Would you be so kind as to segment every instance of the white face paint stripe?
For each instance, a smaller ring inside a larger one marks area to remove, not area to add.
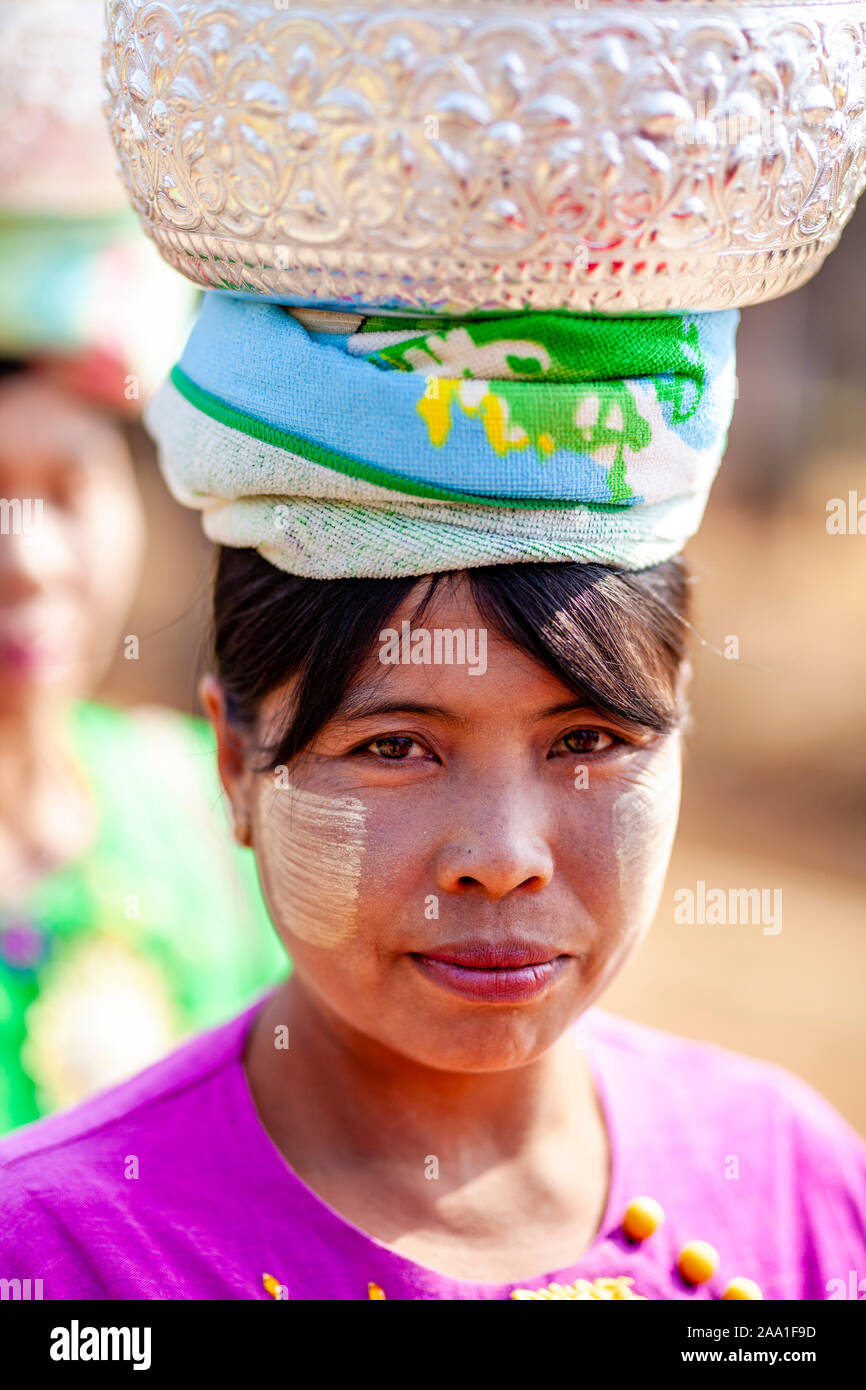
[[[666,759],[666,771],[661,774],[665,781],[653,790],[637,783],[618,794],[612,809],[611,829],[618,870],[620,898],[625,902],[629,896],[631,911],[643,920],[644,927],[648,928],[659,905],[670,858],[678,819],[680,800],[680,752],[677,739],[672,739]]]
[[[283,785],[272,782],[263,794],[260,807],[264,843],[255,846],[266,892],[276,921],[304,941],[327,948],[338,945],[354,934],[365,834],[365,805],[354,797],[326,797],[300,789],[293,784]]]

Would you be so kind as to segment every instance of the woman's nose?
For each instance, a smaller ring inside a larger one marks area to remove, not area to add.
[[[46,506],[30,525],[10,528],[6,534],[0,534],[0,592],[7,601],[29,597],[38,594],[60,573],[65,573],[69,566],[68,547],[64,545],[57,526]]]
[[[437,863],[437,880],[441,891],[455,893],[478,893],[495,900],[503,898],[513,891],[540,892],[550,881],[553,874],[553,854],[536,809],[515,797],[505,795],[498,805],[464,807],[459,829],[455,829],[439,852]]]

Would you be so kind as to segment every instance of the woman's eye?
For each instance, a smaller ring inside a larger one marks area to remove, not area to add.
[[[59,468],[44,480],[41,490],[42,497],[57,510],[68,511],[78,506],[87,480],[80,470],[70,465]]]
[[[370,751],[384,760],[405,760],[409,758],[410,751],[414,748],[418,750],[415,756],[424,755],[424,751],[414,738],[410,736],[398,735],[391,735],[378,738],[365,745],[365,751]]]
[[[612,735],[602,730],[586,728],[572,731],[563,736],[562,740],[568,751],[576,753],[599,752],[611,747],[616,741]]]
[[[43,492],[44,500],[53,508],[57,511],[66,512],[70,510],[72,506],[72,499],[69,494],[68,490],[61,486],[56,486]]]

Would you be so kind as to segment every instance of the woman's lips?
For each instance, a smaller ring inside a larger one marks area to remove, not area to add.
[[[570,957],[520,948],[502,949],[487,946],[476,950],[462,950],[458,952],[412,953],[410,958],[426,976],[452,992],[473,1000],[506,1003],[520,1002],[538,996],[562,973]]]
[[[51,664],[53,654],[56,661],[56,656],[44,641],[7,638],[0,635],[0,668],[12,675],[30,675],[42,671]]]

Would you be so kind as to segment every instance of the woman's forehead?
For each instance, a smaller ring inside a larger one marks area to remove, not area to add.
[[[588,707],[587,702],[549,670],[491,628],[468,628],[454,620],[449,627],[438,627],[432,617],[422,628],[396,621],[380,635],[333,716],[331,724],[351,724],[382,715],[414,713],[460,728],[529,724],[571,710]],[[285,706],[285,696],[273,705],[274,713]]]
[[[69,436],[76,442],[82,435],[96,433],[107,436],[115,433],[111,426],[92,409],[49,381],[33,375],[25,374],[0,382],[0,416],[3,426],[3,434],[13,433],[36,440],[47,440]]]
[[[0,384],[0,466],[11,467],[23,462],[34,468],[54,469],[97,462],[108,457],[115,459],[126,451],[122,435],[110,423],[48,383],[25,378]]]
[[[412,621],[417,618],[418,624],[428,626],[434,619],[442,625],[448,625],[453,620],[454,625],[480,625],[481,619],[468,575],[464,572],[448,572],[440,574],[421,577],[394,609],[388,621],[392,625],[407,620]]]

